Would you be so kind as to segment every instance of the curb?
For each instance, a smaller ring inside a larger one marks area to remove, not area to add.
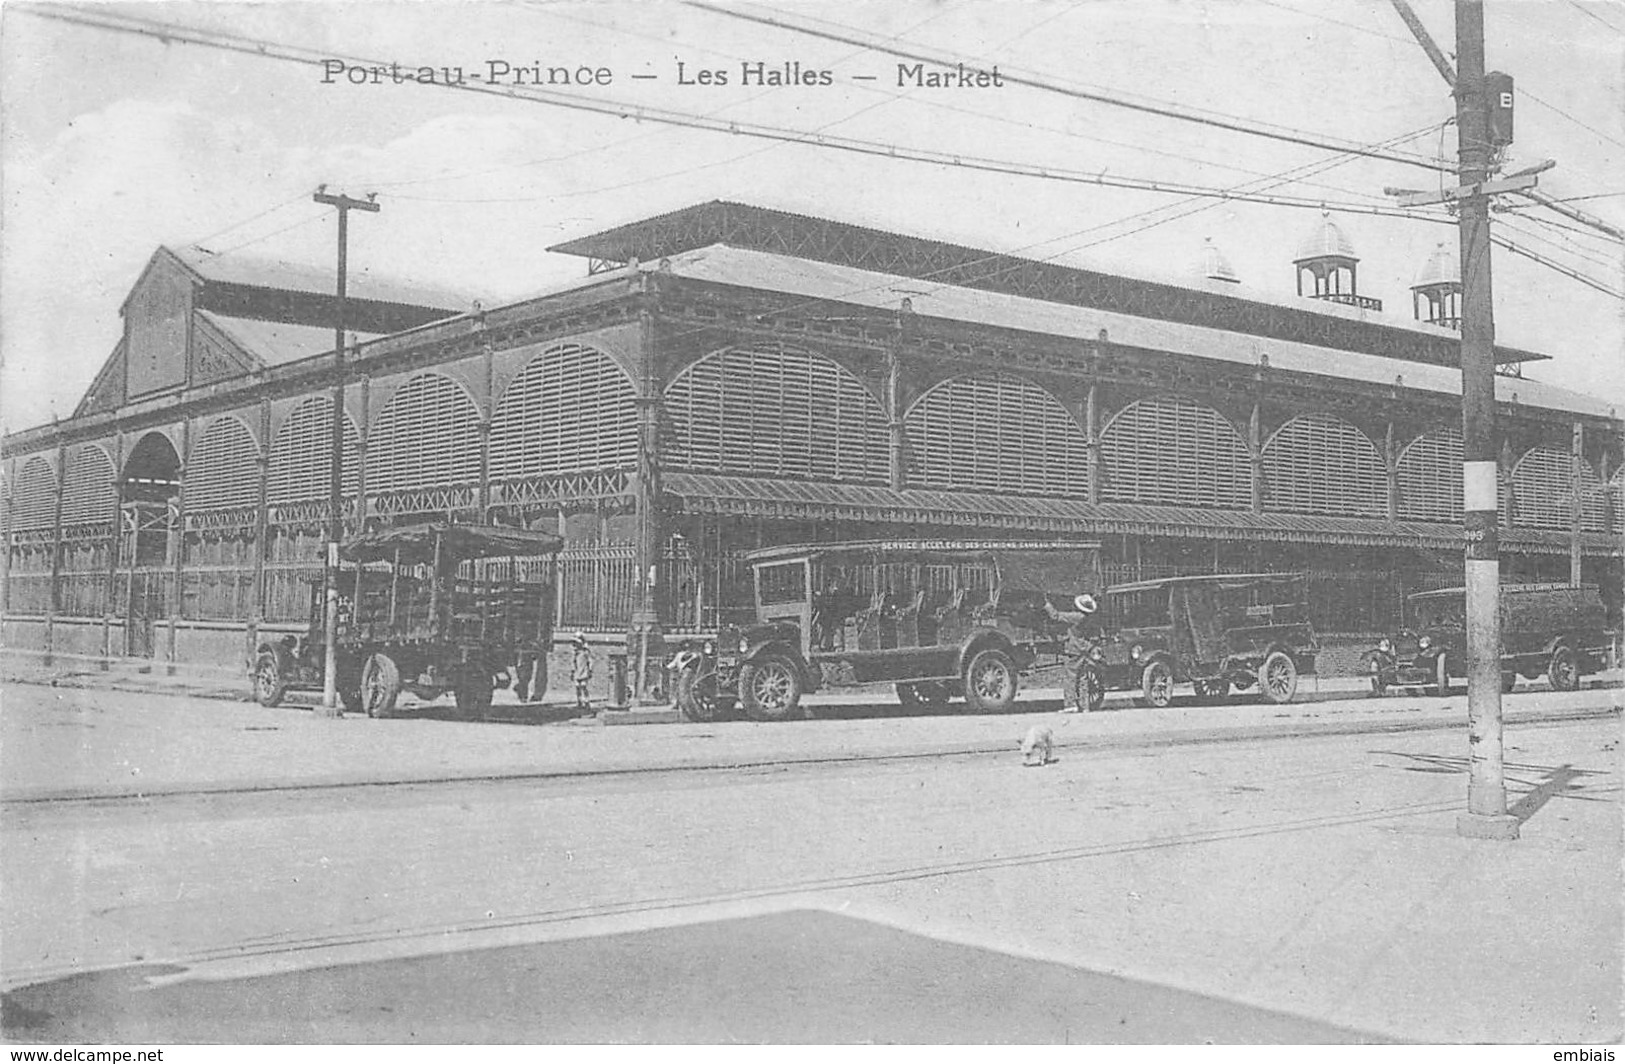
[[[714,771],[735,771],[782,766],[830,766],[1011,753],[1016,749],[1013,741],[992,740],[842,754],[754,756],[647,764],[617,764],[549,769],[482,769],[421,775],[331,776],[288,782],[240,781],[236,783],[159,785],[141,790],[79,788],[0,796],[0,805],[95,802],[235,794],[262,794],[372,787],[413,786],[506,781],[533,781]],[[1455,713],[1389,721],[1367,718],[1346,721],[1304,722],[1211,728],[1079,738],[1055,744],[1057,748],[1072,750],[1120,750],[1364,734],[1391,734],[1461,728],[1465,722]],[[1550,725],[1619,717],[1622,709],[1613,704],[1593,708],[1514,712],[1504,718],[1508,726]]]

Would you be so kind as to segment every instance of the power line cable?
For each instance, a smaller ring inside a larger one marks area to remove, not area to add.
[[[701,116],[550,91],[529,86],[505,86],[437,81],[427,86],[409,79],[408,84],[462,91],[587,112],[841,151],[855,154],[1066,182],[1176,195],[1208,196],[1219,199],[1318,209],[1333,203],[1323,198],[1280,195],[1262,196],[1182,183],[1090,173],[964,154],[908,147],[853,138]],[[92,9],[65,9],[43,5],[21,10],[34,15],[95,28],[244,53],[268,59],[318,66],[331,61],[390,69],[389,61],[323,53],[292,45]],[[1343,211],[1442,222],[1448,218],[1374,204],[1341,202],[1334,204]],[[1363,148],[1332,148],[1366,155]]]
[[[1144,103],[1090,88],[1076,87],[1036,73],[1001,69],[1000,75],[1007,82],[1071,97],[1289,143],[1335,151],[1356,151],[1372,158],[1453,173],[1456,167],[1421,157],[1360,149],[1349,142],[1337,143],[1329,136],[1252,122],[1220,113],[1180,108],[1164,102]],[[860,31],[833,23],[823,23],[836,28],[830,29],[754,13],[735,7],[723,7],[705,0],[682,0],[686,5],[729,17],[843,43],[858,44],[906,59],[951,67],[964,61],[963,57],[915,46],[904,48],[868,37]]]

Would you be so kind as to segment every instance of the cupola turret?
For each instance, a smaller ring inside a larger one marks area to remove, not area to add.
[[[1440,242],[1432,251],[1421,267],[1411,287],[1413,294],[1413,308],[1416,319],[1459,331],[1462,287],[1458,249],[1449,242]]]
[[[1323,210],[1321,221],[1305,238],[1299,246],[1294,262],[1297,278],[1297,290],[1299,295],[1378,311],[1382,310],[1381,300],[1357,295],[1357,265],[1359,260],[1348,238],[1330,217],[1329,212]]]

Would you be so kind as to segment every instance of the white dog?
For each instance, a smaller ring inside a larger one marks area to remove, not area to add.
[[[1029,730],[1025,738],[1020,744],[1024,767],[1042,767],[1053,761],[1054,741],[1052,729],[1045,725],[1034,725]]]

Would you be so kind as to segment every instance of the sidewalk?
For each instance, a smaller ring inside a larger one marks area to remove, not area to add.
[[[1058,691],[1026,692],[1018,712],[997,716],[972,715],[892,716],[894,700],[878,695],[821,695],[811,700],[813,721],[778,724],[739,721],[626,728],[600,728],[592,718],[569,722],[569,706],[495,706],[509,720],[465,722],[423,714],[383,722],[352,715],[327,720],[298,705],[267,709],[250,702],[183,698],[122,683],[119,689],[38,686],[12,682],[5,688],[0,738],[5,757],[0,799],[29,800],[493,778],[587,775],[1012,751],[1032,724],[1049,724],[1059,747],[1107,748],[1453,727],[1465,721],[1465,692],[1442,698],[1398,695],[1272,705],[1239,701],[1217,706],[1177,704],[1161,710],[1142,709],[1115,694],[1101,713],[1057,714]],[[1504,701],[1507,725],[1617,714],[1624,700],[1617,689],[1515,694]]]

